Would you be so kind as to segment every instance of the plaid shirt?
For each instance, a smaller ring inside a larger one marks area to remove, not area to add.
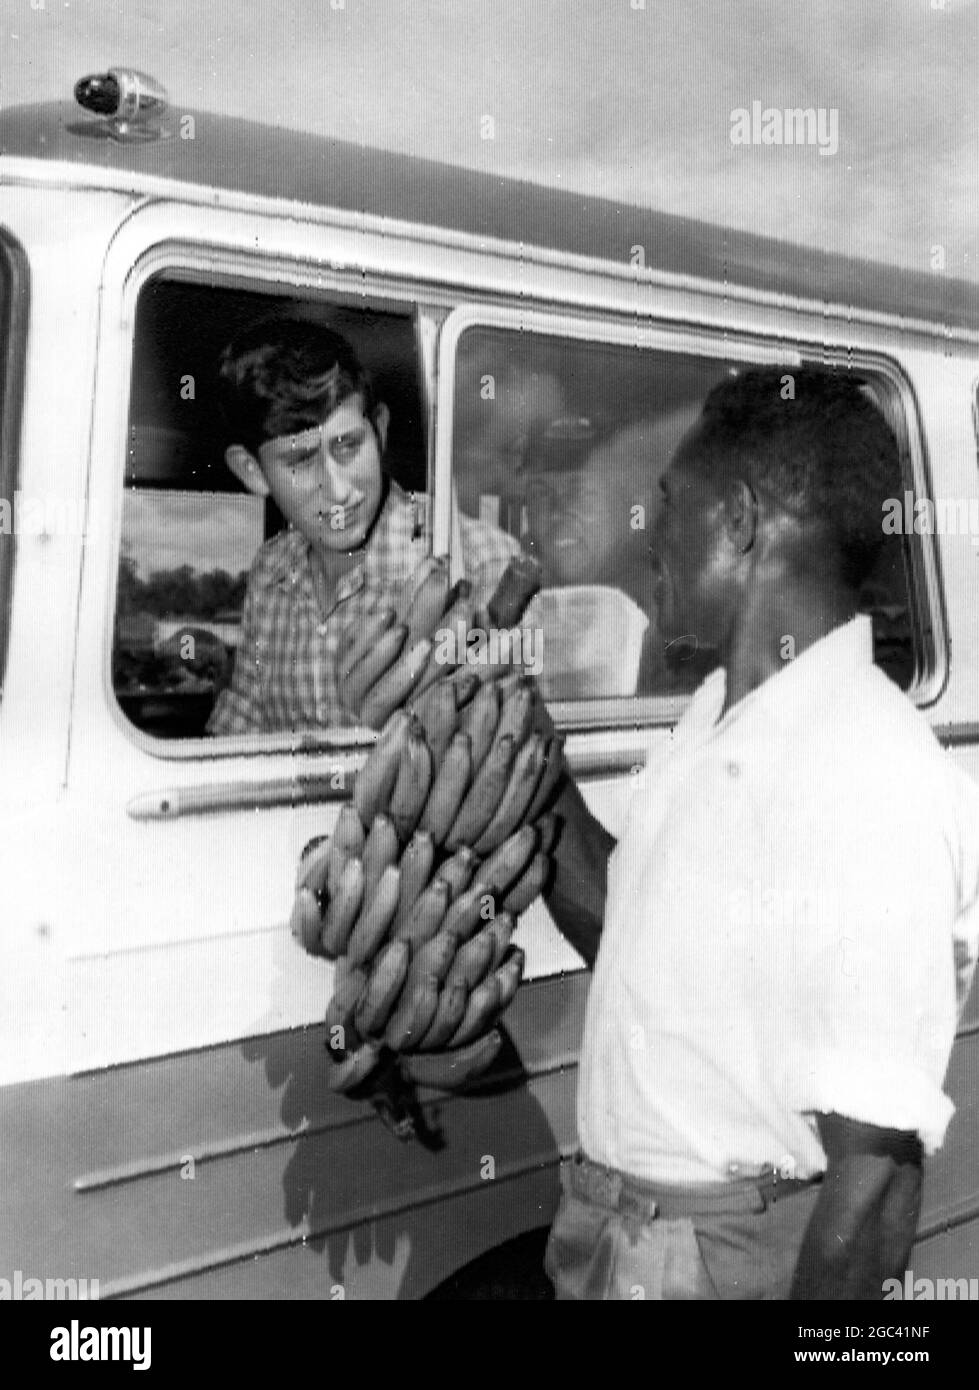
[[[250,571],[242,618],[242,636],[230,685],[219,695],[207,726],[208,734],[220,736],[354,725],[357,721],[341,707],[337,676],[343,636],[347,625],[384,601],[397,606],[410,576],[429,551],[426,536],[414,537],[415,508],[401,488],[393,482],[361,563],[341,577],[330,611],[321,611],[314,590],[309,542],[292,527],[274,536],[260,548]],[[485,522],[459,514],[463,566],[478,606],[487,604],[510,557],[521,552],[517,540]],[[426,494],[418,494],[418,502],[427,504]]]

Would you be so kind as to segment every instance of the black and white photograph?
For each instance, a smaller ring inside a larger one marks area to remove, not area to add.
[[[766,1364],[787,1375],[806,1362],[931,1365],[979,1293],[979,515],[979,0],[0,0],[0,1300],[44,1306],[32,1357],[151,1368],[184,1353],[161,1305],[323,1302],[753,1302],[818,1304],[764,1315],[784,1338]],[[705,1342],[738,1323],[731,1308],[689,1322]]]

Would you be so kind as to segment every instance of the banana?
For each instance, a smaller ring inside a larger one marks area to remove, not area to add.
[[[400,874],[397,864],[391,864],[383,871],[375,891],[369,898],[365,895],[361,912],[347,942],[346,952],[350,965],[354,967],[362,966],[373,958],[387,934],[397,909],[400,884]]]
[[[367,694],[378,682],[396,661],[405,645],[408,630],[406,624],[400,622],[382,633],[355,665],[341,674],[340,687],[343,703],[354,717],[361,717],[361,706]]]
[[[365,841],[366,829],[353,804],[346,802],[341,808],[334,829],[332,839],[339,844],[348,857],[357,857],[361,854]]]
[[[419,1044],[419,1050],[430,1050],[443,1047],[461,1023],[465,1012],[469,993],[463,983],[451,984],[447,981],[441,990],[438,1006],[432,1023]]]
[[[321,939],[323,953],[330,957],[336,957],[344,953],[359,912],[363,898],[363,865],[359,857],[348,861],[341,876],[337,891],[329,900],[324,918]]]
[[[525,824],[507,838],[485,862],[480,869],[480,878],[487,886],[487,891],[499,899],[516,883],[526,870],[538,846],[539,837],[536,828],[530,824]]]
[[[368,1039],[382,1036],[392,1009],[404,986],[410,962],[410,947],[406,941],[392,941],[380,951],[369,975],[366,986],[357,1004],[354,1016],[355,1027],[360,1036]]]
[[[481,767],[474,761],[473,766],[478,769],[445,842],[447,848],[453,850],[464,844],[474,845],[489,824],[500,805],[509,782],[516,749],[512,736],[507,735],[494,745]]]
[[[317,889],[313,883],[308,884],[317,892],[326,892],[330,897],[336,893],[343,872],[349,860],[360,855],[365,844],[365,831],[359,815],[353,804],[345,803],[341,809],[330,840],[327,866],[326,883]]]
[[[523,822],[524,816],[532,801],[544,769],[545,741],[541,734],[533,731],[519,750],[514,761],[508,785],[492,819],[474,845],[478,854],[488,854],[496,848]]]
[[[450,901],[454,901],[470,884],[479,861],[478,857],[470,847],[464,845],[439,867],[439,875],[448,883],[450,890]]]
[[[375,611],[360,615],[349,625],[345,638],[344,649],[338,673],[341,686],[355,667],[373,648],[383,635],[393,624],[397,615],[393,606],[385,606]]]
[[[413,704],[413,712],[422,725],[432,755],[433,773],[438,772],[455,731],[456,713],[455,697],[448,681],[439,681],[430,686]]]
[[[472,582],[462,575],[455,583],[451,589],[448,602],[450,606],[455,606],[457,603],[470,600],[472,595]]]
[[[353,805],[362,827],[371,825],[379,812],[386,811],[396,782],[402,756],[407,743],[410,718],[403,710],[395,710],[382,730],[377,742],[358,772],[353,787]]]
[[[558,837],[559,823],[557,816],[551,811],[533,821],[538,834],[539,840],[538,848],[541,853],[550,854],[553,849]]]
[[[414,568],[400,586],[400,597],[398,605],[399,620],[408,623],[412,603],[428,578],[447,562],[448,557],[428,554]]]
[[[435,1016],[439,1000],[439,983],[433,974],[419,979],[412,988],[404,991],[390,1018],[384,1033],[384,1044],[396,1053],[416,1047],[428,1030]]]
[[[495,737],[496,741],[510,735],[518,748],[524,743],[534,720],[534,693],[532,683],[528,678],[515,674],[498,683],[501,705],[499,721]]]
[[[409,644],[431,636],[447,605],[450,587],[447,561],[445,557],[439,557],[433,560],[414,590],[408,613]]]
[[[419,822],[420,827],[429,832],[435,845],[441,846],[454,822],[459,809],[467,793],[472,772],[472,766],[469,736],[463,732],[457,732],[453,738],[446,753],[441,767],[435,777]]]
[[[403,1077],[419,1085],[442,1091],[450,1092],[461,1089],[487,1071],[498,1055],[503,1041],[501,1032],[493,1030],[477,1041],[456,1051],[414,1053],[401,1059],[400,1070]]]
[[[365,1081],[378,1064],[380,1057],[379,1049],[370,1043],[364,1043],[359,1049],[338,1062],[326,1071],[326,1085],[331,1092],[349,1092]]]
[[[563,751],[564,739],[559,735],[554,735],[549,739],[545,753],[545,767],[533,799],[525,814],[525,819],[529,822],[534,821],[548,806],[565,769],[565,763]]]
[[[472,766],[475,773],[481,768],[491,747],[499,719],[499,696],[495,684],[484,684],[459,716],[458,729],[469,734],[471,750]]]
[[[468,993],[473,991],[484,980],[491,970],[495,947],[494,939],[483,930],[459,947],[446,977],[446,988],[464,984]]]
[[[417,948],[412,957],[405,989],[405,993],[410,993],[420,981],[430,976],[434,977],[439,987],[445,981],[456,960],[460,942],[453,932],[442,929],[431,939]]]
[[[511,948],[504,961],[495,971],[495,977],[500,987],[499,1006],[499,1017],[506,1010],[517,992],[522,977],[525,961],[524,952],[519,948]]]
[[[302,887],[311,887],[314,893],[321,891],[325,883],[330,843],[330,835],[319,835],[308,841],[301,852],[295,886],[296,890]]]
[[[325,1018],[326,1035],[325,1046],[333,1062],[340,1062],[360,1045],[361,1039],[352,1024],[358,1002],[367,984],[367,977],[361,969],[350,970],[344,964],[335,970],[333,993],[327,1007]]]
[[[390,817],[383,813],[378,813],[374,819],[365,843],[362,855],[364,874],[364,895],[365,903],[370,901],[385,870],[396,862],[398,858],[399,844],[398,837]]]
[[[447,678],[446,684],[451,690],[454,695],[456,710],[460,710],[469,703],[482,686],[478,676],[468,670],[460,669]]]
[[[320,940],[322,928],[322,919],[319,904],[314,892],[310,888],[300,887],[296,894],[290,919],[290,930],[293,937],[310,955],[322,955]]]
[[[495,974],[491,974],[470,994],[462,1021],[450,1041],[450,1048],[459,1047],[474,1040],[494,1022],[499,1012],[499,1003],[501,995],[500,983]]]
[[[473,623],[473,606],[471,598],[471,587],[467,581],[460,580],[448,597],[448,606],[432,631],[433,649],[426,668],[416,687],[416,693],[421,693],[433,683],[457,672],[460,666],[453,667],[445,662],[442,639],[445,634],[450,633],[455,637],[460,628],[467,634]],[[465,652],[456,652],[457,663],[465,663]]]
[[[481,876],[450,905],[445,915],[444,929],[453,932],[461,942],[468,941],[487,919],[483,914],[489,891]]]
[[[423,728],[417,719],[412,718],[409,723],[406,749],[403,753],[389,807],[391,820],[402,844],[410,840],[425,807],[431,786],[432,774],[432,757],[424,736]]]
[[[507,912],[500,912],[492,920],[481,934],[487,935],[492,942],[493,952],[490,969],[495,970],[499,967],[507,952],[516,925],[514,916]]]
[[[434,858],[434,845],[427,831],[417,830],[405,849],[400,862],[400,892],[397,910],[391,932],[396,935],[401,927],[406,924],[415,903],[429,881]]]
[[[547,880],[551,862],[548,856],[538,852],[534,857],[524,875],[508,891],[502,902],[503,909],[518,917],[539,896]]]
[[[361,721],[369,727],[376,728],[380,727],[396,707],[400,706],[419,684],[422,676],[427,670],[433,650],[432,639],[424,638],[410,646],[378,680],[363,700],[360,712]]]
[[[296,888],[302,888],[302,869],[317,851],[323,853],[330,845],[330,835],[313,835],[312,840],[308,840],[299,853],[299,864],[298,877],[296,877]]]
[[[488,614],[494,626],[504,629],[510,629],[519,623],[528,605],[541,586],[543,576],[540,564],[531,556],[521,553],[511,558],[503,572],[496,588],[487,605]]]
[[[395,933],[395,939],[408,941],[414,951],[437,933],[443,922],[449,903],[449,885],[441,878],[436,876],[416,901],[406,921]]]

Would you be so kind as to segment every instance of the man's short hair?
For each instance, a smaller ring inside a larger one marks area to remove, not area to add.
[[[365,415],[372,419],[375,405],[371,381],[346,338],[323,326],[302,319],[268,318],[236,335],[221,354],[218,372],[221,405],[232,441],[256,453],[263,442],[276,437],[316,427],[353,394],[361,397]]]
[[[838,551],[842,579],[856,588],[870,573],[883,543],[883,503],[900,483],[900,460],[896,436],[858,378],[845,372],[816,367],[748,369],[714,387],[704,402],[693,446],[714,479],[735,476],[768,495],[803,522],[819,526]]]

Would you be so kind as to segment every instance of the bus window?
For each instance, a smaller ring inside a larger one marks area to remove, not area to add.
[[[510,532],[541,564],[545,584],[526,620],[540,623],[543,650],[542,689],[551,701],[585,701],[624,697],[675,697],[690,693],[716,664],[716,653],[683,640],[665,644],[658,637],[652,574],[646,560],[646,537],[660,507],[659,479],[713,386],[743,365],[729,360],[477,325],[461,332],[454,366],[453,473],[461,509],[491,519]],[[904,687],[911,683],[915,670],[908,579],[908,558],[900,538],[889,538],[864,591],[864,607],[873,615],[877,661]],[[904,484],[895,477],[895,496]]]
[[[243,639],[249,575],[261,549],[285,534],[287,522],[272,500],[252,493],[226,465],[227,434],[218,402],[217,368],[223,347],[247,326],[282,317],[318,324],[344,336],[370,375],[377,398],[386,404],[390,420],[383,457],[384,473],[409,496],[423,495],[427,476],[425,419],[412,311],[392,312],[347,304],[298,301],[160,276],[146,284],[138,303],[130,407],[130,446],[126,469],[112,659],[112,683],[118,704],[134,727],[163,740],[199,738],[207,734],[280,732],[287,727],[288,711],[278,720],[264,708],[248,728],[213,723],[216,703],[232,682]],[[426,544],[423,498],[414,539]],[[309,728],[323,727],[316,710],[335,708],[318,704],[309,714]]]

